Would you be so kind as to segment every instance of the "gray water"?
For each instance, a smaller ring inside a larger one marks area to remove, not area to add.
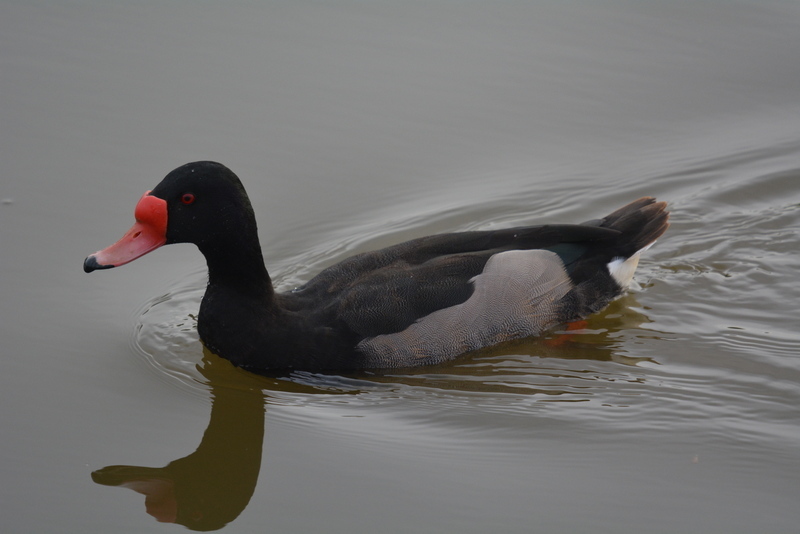
[[[530,2],[145,3],[84,1],[0,3],[0,333],[3,369],[0,375],[0,531],[106,533],[183,531],[164,520],[231,532],[786,533],[800,531],[800,337],[796,323],[800,288],[800,4],[788,1]],[[569,337],[556,332],[406,375],[329,376],[298,374],[284,380],[253,377],[202,351],[193,323],[206,278],[202,258],[191,245],[166,247],[119,269],[86,275],[80,270],[84,256],[115,241],[131,225],[134,202],[174,167],[199,158],[222,161],[243,179],[256,209],[267,265],[280,290],[291,289],[322,268],[357,252],[436,232],[591,219],[647,194],[669,202],[673,227],[644,257],[632,290]]]

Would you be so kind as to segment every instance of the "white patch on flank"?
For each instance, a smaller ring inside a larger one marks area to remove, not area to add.
[[[614,279],[623,289],[627,288],[632,280],[640,258],[641,254],[652,246],[656,242],[654,241],[638,251],[626,259],[619,257],[612,260],[607,266],[609,272]]]

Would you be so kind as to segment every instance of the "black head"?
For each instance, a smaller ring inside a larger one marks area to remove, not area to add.
[[[195,243],[206,257],[210,267],[230,262],[262,263],[255,216],[247,195],[238,177],[224,165],[209,161],[201,161],[186,164],[170,172],[153,190],[142,197],[136,207],[136,224],[115,244],[88,257],[83,265],[86,271],[119,266],[139,257],[165,244],[180,243]]]
[[[248,197],[238,177],[224,165],[209,161],[201,161],[186,164],[172,171],[149,194],[167,201],[167,218],[166,243],[194,243],[205,253],[218,248],[225,249],[231,241],[239,241],[242,237],[258,239],[254,213]]]

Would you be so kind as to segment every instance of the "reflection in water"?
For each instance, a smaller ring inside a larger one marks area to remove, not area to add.
[[[256,376],[236,368],[226,360],[220,358],[204,349],[204,358],[198,369],[211,389],[212,403],[210,422],[196,451],[161,468],[119,465],[102,468],[92,473],[92,478],[97,484],[125,487],[144,495],[146,512],[160,522],[179,523],[193,530],[204,531],[218,530],[239,516],[251,499],[259,476],[263,446],[265,411],[265,395],[262,390],[309,394],[321,391],[305,384]],[[325,389],[327,396],[335,392]]]
[[[649,320],[645,316],[632,310],[635,300],[629,295],[615,302],[605,310],[579,325],[580,329],[555,332],[541,338],[515,341],[471,354],[448,364],[385,374],[379,373],[349,377],[297,373],[288,380],[257,376],[233,367],[230,363],[204,350],[202,364],[197,366],[204,382],[210,386],[213,400],[209,425],[196,451],[161,468],[119,465],[102,468],[92,473],[92,478],[97,484],[125,487],[145,496],[146,512],[160,522],[179,523],[193,530],[206,531],[220,529],[238,517],[252,498],[259,475],[264,436],[265,404],[270,398],[266,395],[297,394],[305,396],[321,393],[351,395],[389,390],[402,386],[444,389],[450,391],[494,393],[500,395],[568,395],[576,377],[582,373],[581,369],[559,370],[543,364],[549,358],[578,360],[611,361],[629,365],[651,360],[625,356],[613,338],[613,333],[634,328]],[[543,377],[559,379],[554,387],[542,387]],[[583,388],[581,395],[592,395]]]
[[[109,466],[92,473],[92,479],[99,484],[126,487],[144,495],[147,512],[159,521],[179,523],[193,530],[206,531],[219,529],[237,517],[245,508],[254,492],[260,469],[264,427],[264,397],[260,386],[239,376],[235,386],[230,383],[231,374],[244,375],[219,358],[206,354],[201,371],[212,387],[213,399],[210,422],[196,451],[161,468],[130,466]]]

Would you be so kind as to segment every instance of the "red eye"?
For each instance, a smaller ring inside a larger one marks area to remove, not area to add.
[[[181,202],[186,205],[192,204],[195,200],[195,198],[194,194],[190,193],[184,193],[181,198]]]

